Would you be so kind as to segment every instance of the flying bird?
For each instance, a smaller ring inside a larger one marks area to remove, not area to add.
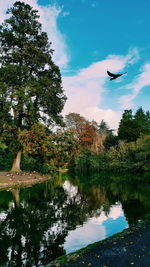
[[[111,77],[113,77],[109,79],[112,80],[113,80],[127,73],[127,72],[120,74],[114,74],[108,71],[107,70],[107,74]]]

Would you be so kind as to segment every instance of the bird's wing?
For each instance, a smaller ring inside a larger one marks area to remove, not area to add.
[[[116,74],[119,76],[125,75],[127,72],[120,74]]]
[[[112,77],[116,76],[114,75],[116,74],[110,73],[112,72],[107,71],[107,74]]]

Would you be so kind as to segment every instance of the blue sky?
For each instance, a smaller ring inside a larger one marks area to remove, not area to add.
[[[70,112],[77,112],[91,120],[93,119],[99,122],[103,119],[113,128],[117,128],[123,110],[131,108],[135,111],[138,107],[142,106],[144,110],[149,110],[150,86],[150,14],[150,0],[128,0],[124,1],[118,0],[59,0],[25,0],[25,2],[39,10],[40,20],[43,26],[43,30],[47,32],[54,49],[55,49],[54,58],[55,63],[60,67],[62,76],[64,90],[68,98],[63,113],[64,115]],[[118,72],[127,71],[127,75],[122,77],[115,81],[110,81],[106,73],[107,69],[113,72]],[[0,3],[0,23],[5,17],[5,10],[14,3],[14,0],[5,0],[5,3]]]

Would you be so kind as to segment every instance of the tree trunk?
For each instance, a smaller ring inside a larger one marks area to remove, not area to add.
[[[12,193],[14,198],[15,206],[15,207],[19,207],[20,205],[20,189],[16,188],[17,189],[12,189]]]
[[[13,165],[11,171],[14,172],[19,172],[22,170],[20,169],[21,155],[22,151],[19,151],[17,154],[16,158],[14,160]]]

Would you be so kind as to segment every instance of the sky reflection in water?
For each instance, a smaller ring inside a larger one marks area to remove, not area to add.
[[[88,245],[89,243],[93,243],[97,241],[102,240],[116,233],[120,232],[126,228],[128,228],[128,223],[124,215],[124,214],[121,203],[118,202],[110,208],[110,212],[106,215],[104,211],[103,212],[103,207],[101,207],[100,214],[100,215],[96,217],[94,216],[88,219],[83,225],[84,226],[79,226],[74,230],[69,232],[68,235],[65,240],[64,247],[67,253],[69,253],[77,250]],[[73,186],[69,181],[65,181],[64,185],[63,183],[63,188],[64,188],[69,198],[75,197],[78,193],[77,186]]]
[[[150,207],[150,176],[145,177],[129,176],[124,177],[120,176],[113,176],[109,177],[95,174],[93,177],[81,177],[71,178],[64,181],[63,177],[56,177],[47,182],[27,188],[18,188],[0,191],[0,266],[45,266],[58,257],[86,246],[91,243],[107,238],[115,233],[120,232],[131,224],[136,223],[149,213]]]

